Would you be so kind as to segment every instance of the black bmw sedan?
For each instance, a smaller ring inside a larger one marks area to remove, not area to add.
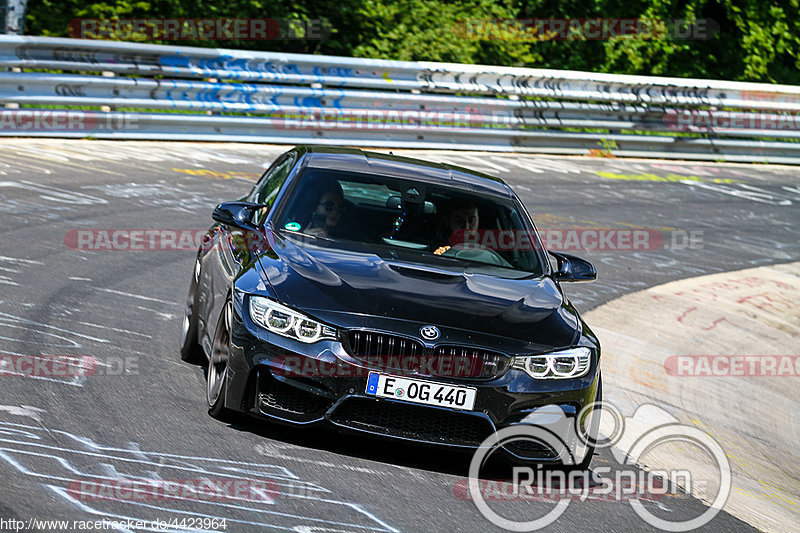
[[[343,430],[450,447],[473,448],[498,429],[522,423],[541,406],[557,406],[574,421],[601,397],[599,342],[561,291],[560,282],[593,280],[597,273],[591,264],[573,256],[546,252],[522,203],[503,181],[472,170],[386,154],[339,148],[296,147],[278,158],[243,199],[218,205],[194,266],[182,330],[181,356],[185,361],[207,365],[207,400],[211,416],[223,418],[237,412],[292,425],[330,424]],[[553,460],[550,451],[520,444],[505,451],[524,460]]]

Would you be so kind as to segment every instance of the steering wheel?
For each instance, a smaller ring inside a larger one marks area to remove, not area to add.
[[[460,243],[452,246],[441,255],[444,256],[484,263],[509,268],[514,268],[511,264],[503,258],[500,254],[493,250],[485,248],[476,248],[474,244],[468,245],[464,243]]]

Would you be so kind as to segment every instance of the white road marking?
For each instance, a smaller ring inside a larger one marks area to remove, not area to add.
[[[41,423],[41,418],[40,413],[46,412],[46,410],[35,407],[24,405],[15,406],[11,405],[0,405],[0,411],[5,411],[13,415],[18,416],[29,417]]]
[[[163,300],[156,298],[116,290],[112,289],[102,288],[98,288],[97,290],[114,294],[126,296],[133,298],[165,304],[172,305],[176,305],[178,302],[172,302]]]
[[[218,458],[188,456],[145,451],[136,443],[129,443],[127,449],[99,445],[90,439],[62,431],[0,421],[0,459],[12,467],[20,474],[31,477],[53,491],[81,511],[106,518],[141,520],[155,512],[160,514],[201,516],[211,518],[226,518],[229,524],[244,524],[251,530],[260,529],[297,531],[299,527],[308,527],[307,531],[382,531],[393,533],[398,531],[356,503],[336,499],[331,491],[314,483],[302,479],[281,465],[249,463]],[[262,482],[270,479],[278,485],[277,500],[251,500],[240,503],[235,498],[210,501],[203,499],[203,508],[190,510],[180,504],[194,499],[189,497],[167,502],[153,500],[148,502],[136,498],[108,501],[94,499],[90,489],[74,483],[81,481],[102,481],[159,479],[164,471],[175,472],[169,476],[179,479],[214,479],[221,478]],[[291,499],[308,501],[308,505],[283,510],[282,502]],[[64,446],[64,437],[85,448]]]
[[[6,326],[25,324],[40,327],[38,328],[49,329],[74,336],[97,342],[104,343],[110,342],[109,340],[88,335],[57,327],[47,324],[34,321],[6,313],[0,312],[0,323],[5,322]],[[62,338],[64,338],[53,334],[52,335]],[[77,346],[80,347],[79,343]]]
[[[74,205],[84,205],[107,204],[107,200],[78,192],[51,186],[47,186],[37,183],[24,180],[18,182],[10,181],[0,181],[0,187],[16,188],[33,191],[38,194],[41,199],[57,203],[57,205],[69,204]]]
[[[446,155],[444,154],[437,154],[431,159],[447,164],[455,166],[469,166],[478,170],[490,171],[507,171],[507,169],[498,165],[492,163],[478,157],[461,154]]]
[[[317,459],[308,459],[285,454],[281,451],[277,445],[266,443],[261,443],[254,446],[257,452],[265,456],[278,459],[289,460],[302,463],[306,463],[323,466],[329,468],[337,468],[378,476],[386,474],[386,472],[347,464],[334,463],[321,461]],[[389,465],[403,470],[407,470],[403,467],[395,465]],[[301,448],[292,446],[292,448]]]
[[[541,173],[544,171],[539,168],[535,167],[537,162],[532,160],[518,157],[509,157],[505,162],[532,173]],[[519,186],[515,186],[515,188],[519,188]]]
[[[112,327],[99,324],[94,324],[87,322],[79,321],[78,323],[82,325],[104,329],[143,337],[150,339],[152,339],[152,336],[137,332],[121,328]]]
[[[40,172],[44,174],[53,174],[53,171],[50,169],[34,165],[31,164],[29,158],[21,157],[17,154],[4,153],[3,155],[4,159],[8,160],[13,163],[13,167],[16,169],[23,169],[27,171],[26,174],[31,171],[36,172]]]
[[[137,306],[136,308],[159,316],[163,320],[167,321],[176,319],[178,315],[175,314],[162,312],[145,307],[141,306]]]
[[[483,158],[475,155],[466,156],[467,159],[476,162],[475,165],[480,165],[485,166],[498,171],[505,172],[509,171],[508,167],[501,165],[491,161],[487,155],[483,155]]]
[[[27,264],[44,265],[44,263],[39,261],[26,259],[17,258],[4,256],[0,256],[0,261],[5,261],[15,263],[23,264]]]

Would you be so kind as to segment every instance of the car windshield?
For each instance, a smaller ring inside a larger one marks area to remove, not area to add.
[[[538,276],[543,274],[540,243],[513,201],[494,194],[482,194],[461,188],[392,177],[312,168],[305,170],[298,184],[273,219],[273,226],[287,236],[314,246],[318,245],[371,253],[384,257],[503,276]]]

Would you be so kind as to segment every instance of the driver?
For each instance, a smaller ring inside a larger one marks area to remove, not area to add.
[[[345,209],[344,195],[340,184],[335,180],[322,192],[317,203],[310,222],[304,230],[306,234],[317,235],[328,238],[336,234],[337,228]]]
[[[457,231],[463,238],[463,232],[468,231],[477,231],[479,224],[479,211],[477,206],[472,203],[462,203],[452,206],[446,213],[444,219],[444,225],[450,242],[452,243]],[[441,255],[451,248],[450,244],[446,244],[437,248],[433,253],[437,255]]]

